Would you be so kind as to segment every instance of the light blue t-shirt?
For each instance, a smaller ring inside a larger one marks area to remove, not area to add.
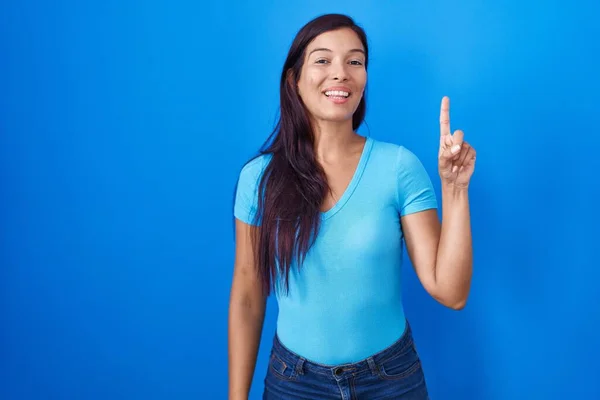
[[[330,365],[360,361],[388,347],[402,336],[406,322],[402,301],[401,278],[403,236],[400,223],[400,216],[438,207],[431,180],[419,159],[405,147],[368,137],[355,173],[348,187],[334,207],[322,214],[322,223],[319,234],[299,271],[294,264],[290,272],[289,293],[276,292],[279,310],[277,322],[277,335],[284,346],[310,361]],[[246,164],[240,173],[234,209],[234,217],[251,224],[257,209],[257,192],[259,181],[271,157],[263,155]]]

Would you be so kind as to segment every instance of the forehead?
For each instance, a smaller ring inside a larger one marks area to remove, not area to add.
[[[336,52],[344,52],[353,49],[360,49],[364,50],[364,46],[356,33],[351,28],[343,28],[337,30],[325,32],[316,37],[307,47],[307,53],[309,53],[313,50],[319,48],[326,48]]]

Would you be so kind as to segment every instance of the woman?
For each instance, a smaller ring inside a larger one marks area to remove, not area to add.
[[[364,119],[366,106],[364,94],[367,79],[368,49],[365,33],[348,17],[336,14],[318,17],[300,30],[290,49],[281,76],[281,115],[278,125],[259,156],[248,162],[240,173],[235,200],[236,234],[236,253],[229,314],[229,399],[248,399],[264,318],[266,297],[274,290],[278,300],[279,314],[265,381],[264,399],[428,399],[424,375],[403,310],[401,292],[402,239],[422,285],[440,303],[455,310],[464,307],[469,292],[472,264],[468,187],[474,168],[475,150],[463,140],[463,132],[449,133],[449,99],[442,98],[440,127],[439,172],[441,179],[443,220],[439,222],[433,185],[418,158],[405,147],[360,136],[356,131]]]

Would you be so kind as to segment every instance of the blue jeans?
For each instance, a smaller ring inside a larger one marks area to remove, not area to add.
[[[421,362],[414,345],[411,329],[407,322],[405,331],[399,340],[386,349],[363,360],[355,363],[332,366],[318,364],[307,360],[284,347],[276,335],[274,339],[265,381],[263,400],[302,400],[314,399],[325,400],[330,399],[341,400],[384,399],[407,400],[428,400],[429,398]]]

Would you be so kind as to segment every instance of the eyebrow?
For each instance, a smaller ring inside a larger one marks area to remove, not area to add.
[[[319,51],[325,51],[332,52],[332,50],[327,48],[315,48],[317,49],[313,49],[309,54],[309,56],[313,53]],[[356,52],[363,53],[361,54],[365,55],[365,51],[361,49],[355,48],[357,49],[353,49],[349,50],[349,53]]]

